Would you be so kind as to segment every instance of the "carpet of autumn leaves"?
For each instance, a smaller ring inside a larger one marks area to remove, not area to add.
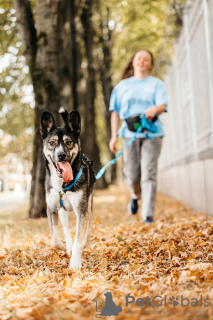
[[[108,290],[112,292],[113,300],[122,310],[118,316],[111,316],[110,319],[176,319],[180,317],[184,319],[213,319],[213,219],[201,213],[197,213],[191,209],[164,195],[158,193],[155,215],[155,224],[143,224],[139,214],[131,217],[126,210],[129,197],[127,190],[123,187],[111,186],[108,190],[100,191],[95,191],[94,204],[94,216],[91,228],[89,245],[84,249],[82,259],[83,265],[81,270],[74,271],[69,269],[69,256],[64,251],[51,248],[48,221],[44,218],[36,220],[27,219],[27,204],[0,213],[0,319],[22,319],[33,320],[38,319],[49,320],[95,319],[96,311],[96,302],[92,300],[101,293]],[[155,302],[163,306],[137,306],[135,302],[126,307],[126,295],[133,295],[135,299],[158,296]],[[181,296],[189,300],[198,298],[199,306],[175,306],[168,303],[172,297],[180,302]],[[70,227],[73,238],[75,233],[75,213],[70,213]],[[211,305],[207,307],[200,303],[200,295],[204,299],[209,297]],[[103,294],[97,302],[99,314],[104,301]],[[168,302],[166,306],[163,304],[166,294]],[[60,226],[60,235],[63,240],[63,232]]]

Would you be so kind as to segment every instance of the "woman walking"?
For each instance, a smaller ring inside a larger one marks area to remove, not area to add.
[[[126,121],[123,121],[122,126],[118,132],[119,119],[128,119],[137,115],[143,116],[144,113],[147,120],[156,120],[154,123],[157,128],[157,133],[145,132],[138,133],[135,141],[129,146],[124,149],[123,154],[124,165],[123,169],[125,180],[131,193],[131,200],[128,209],[131,214],[136,214],[138,210],[138,200],[141,196],[141,189],[143,198],[142,205],[142,216],[145,222],[153,222],[153,215],[155,206],[157,179],[157,163],[162,145],[162,137],[165,135],[162,123],[158,117],[163,112],[167,111],[167,105],[168,101],[166,89],[162,81],[150,75],[153,65],[153,54],[147,50],[140,50],[134,54],[124,70],[122,75],[122,79],[115,87],[112,92],[110,100],[111,122],[111,130],[112,134],[109,147],[112,152],[116,151],[117,138],[122,136],[124,144],[134,136],[135,132],[129,130]]]

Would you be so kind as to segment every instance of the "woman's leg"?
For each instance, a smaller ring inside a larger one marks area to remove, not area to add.
[[[141,195],[141,190],[140,181],[141,177],[140,158],[140,138],[137,138],[130,146],[126,147],[123,151],[123,170],[125,181],[131,193],[132,200],[133,199],[139,199]],[[128,141],[131,139],[123,138],[123,145]]]
[[[156,195],[157,179],[157,163],[160,153],[162,145],[162,137],[156,137],[152,139],[144,139],[141,150],[141,161],[142,177],[141,181],[142,187],[142,216],[144,220],[147,217],[153,217],[154,210],[155,206]]]

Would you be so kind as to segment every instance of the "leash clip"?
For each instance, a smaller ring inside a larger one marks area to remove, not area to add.
[[[59,193],[59,198],[60,206],[63,207],[63,198],[64,192],[62,191],[58,191]]]

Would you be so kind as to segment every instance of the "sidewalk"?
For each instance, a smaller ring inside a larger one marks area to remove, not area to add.
[[[11,191],[9,192],[0,192],[0,211],[11,208],[17,204],[23,203],[28,197],[28,194],[24,192],[16,193],[18,192]]]

